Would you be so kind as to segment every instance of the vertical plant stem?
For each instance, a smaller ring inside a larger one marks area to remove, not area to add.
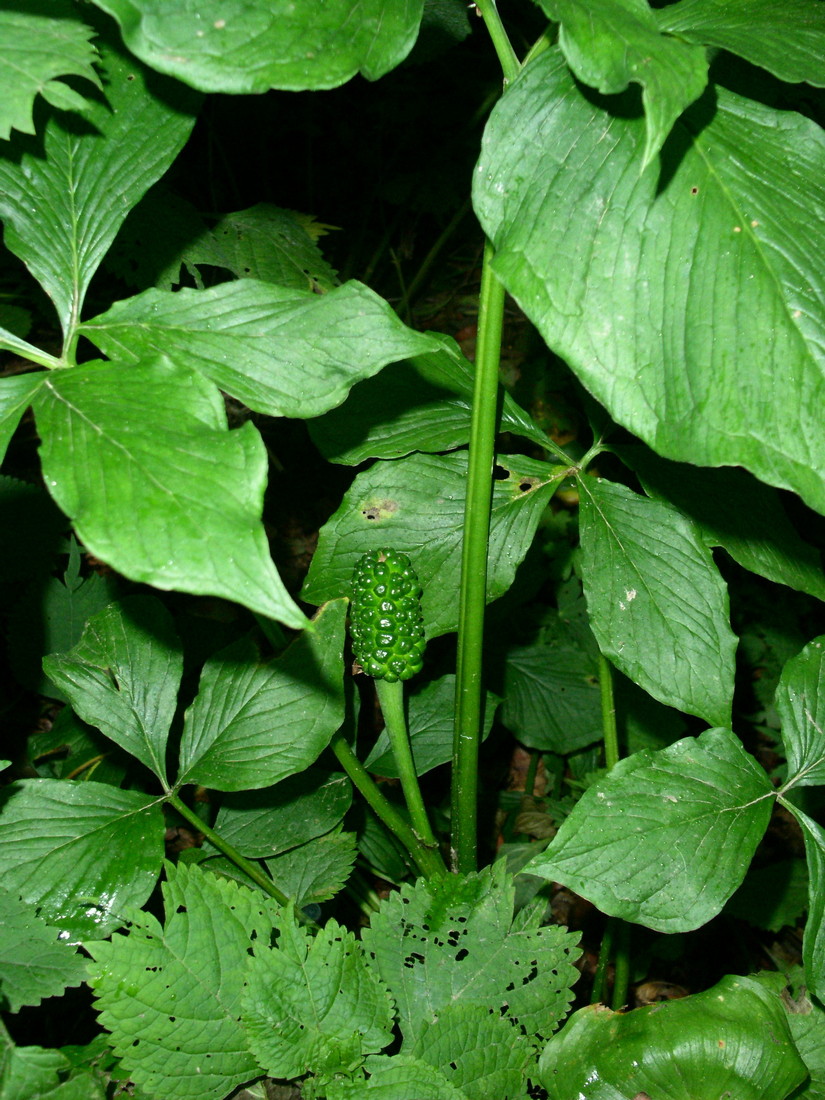
[[[606,923],[601,942],[599,955],[596,967],[591,994],[591,1004],[604,1003],[607,981],[607,973],[610,955],[612,948],[614,929],[614,923],[611,917]]]
[[[496,7],[495,0],[476,0],[475,6],[483,18],[502,69],[505,85],[514,79],[520,69],[520,64],[502,22]]]
[[[612,668],[608,660],[599,652],[598,665],[605,760],[606,767],[609,772],[618,762],[619,758],[619,751],[613,685]]]
[[[497,418],[498,376],[505,292],[492,270],[493,246],[487,241],[484,252],[479,310],[477,347],[464,519],[461,579],[459,603],[457,671],[452,787],[452,861],[453,869],[466,874],[476,870],[478,766],[482,702],[482,651],[495,438]]]
[[[622,919],[610,917],[603,938],[599,962],[601,968],[603,957],[605,966],[612,949],[614,965],[614,979],[611,1005],[616,1012],[623,1007],[627,999],[630,971],[630,926]],[[612,666],[600,651],[599,656],[599,676],[605,759],[606,768],[609,772],[619,761],[619,750],[613,685]],[[599,989],[599,1000],[603,1000],[603,989]]]
[[[615,933],[614,968],[614,981],[611,1005],[615,1012],[620,1010],[626,1005],[629,985],[631,958],[630,947],[631,927],[627,922],[617,919]]]
[[[393,683],[377,678],[375,686],[405,798],[413,826],[419,837],[428,847],[437,848],[437,842],[430,824],[419,785],[411,749],[404,709],[403,682],[399,681]]]
[[[445,874],[446,868],[437,849],[426,847],[394,806],[385,798],[372,778],[358,759],[343,735],[338,733],[331,740],[330,747],[348,775],[376,815],[407,849],[422,875],[429,879]]]
[[[256,863],[245,858],[230,844],[202,820],[176,794],[168,793],[164,799],[215,847],[225,855],[255,883],[282,905],[288,905],[291,899],[280,890]]]

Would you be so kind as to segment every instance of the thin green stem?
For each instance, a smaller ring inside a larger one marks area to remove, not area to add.
[[[433,244],[421,263],[415,275],[406,288],[403,296],[398,305],[398,313],[403,317],[409,317],[410,307],[416,293],[428,275],[434,263],[443,248],[471,208],[471,200],[469,195],[464,203],[460,206]]]
[[[619,750],[612,673],[612,666],[600,651],[598,662],[602,720],[606,767],[609,772],[619,761]]]
[[[616,920],[614,963],[614,978],[611,1005],[614,1011],[620,1011],[625,1005],[627,1000],[629,985],[631,957],[630,947],[631,927],[626,921]]]
[[[427,813],[419,784],[411,749],[404,707],[403,683],[399,681],[394,683],[377,679],[375,685],[402,788],[414,829],[420,838],[429,848],[437,849],[437,843]]]
[[[225,855],[255,883],[282,905],[287,906],[291,899],[279,889],[257,864],[243,857],[234,846],[225,841],[222,837],[203,821],[175,793],[166,793],[165,800],[215,847]],[[299,912],[298,919],[302,918]]]
[[[446,869],[438,851],[425,846],[394,806],[385,798],[372,778],[358,759],[342,734],[338,733],[332,739],[330,747],[353,783],[376,815],[407,849],[422,875],[430,880],[446,873]]]
[[[627,998],[630,970],[630,925],[621,919],[610,917],[605,932],[599,962],[600,967],[604,956],[605,966],[612,950],[614,966],[614,978],[611,1005],[616,1012],[623,1007]],[[613,686],[612,665],[600,651],[598,661],[604,746],[606,767],[609,772],[616,766],[620,758]],[[599,989],[599,1000],[603,1000],[603,989]]]
[[[613,940],[614,924],[613,919],[609,917],[602,936],[599,955],[596,967],[591,994],[591,1004],[604,1003],[607,981],[607,973]]]
[[[483,18],[502,69],[505,85],[511,82],[518,74],[521,67],[517,56],[513,48],[497,10],[495,0],[476,0],[475,6]]]
[[[482,704],[482,650],[495,440],[497,419],[498,377],[505,294],[504,288],[492,271],[493,247],[488,241],[485,245],[479,308],[477,347],[463,532],[462,564],[459,604],[457,672],[452,788],[453,868],[463,874],[476,870],[478,766]]]

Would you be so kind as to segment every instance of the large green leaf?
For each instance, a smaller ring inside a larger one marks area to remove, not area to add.
[[[275,416],[313,417],[342,402],[354,383],[376,372],[387,363],[433,349],[438,340],[405,327],[386,302],[364,285],[353,281],[322,295],[276,286],[253,279],[242,279],[201,291],[183,288],[175,293],[151,289],[131,299],[116,303],[108,312],[83,325],[81,330],[111,358],[130,363],[164,354],[176,365],[198,370],[223,389],[257,411]]]
[[[279,888],[301,908],[322,903],[332,898],[342,890],[350,876],[358,854],[358,838],[354,832],[346,832],[339,826],[323,836],[319,836],[298,847],[266,860],[267,869]]]
[[[420,1100],[469,1100],[467,1094],[448,1081],[443,1072],[423,1061],[408,1054],[397,1054],[392,1056],[380,1055],[371,1056],[366,1059],[362,1068],[370,1073],[368,1081],[362,1075],[340,1078],[327,1084],[326,1100],[361,1100],[367,1094],[371,1094],[377,1100],[396,1100],[399,1096],[420,1098]]]
[[[663,459],[644,446],[618,446],[616,450],[638,475],[648,495],[676,506],[695,522],[708,546],[723,546],[733,558],[746,568],[762,576],[825,600],[825,578],[818,549],[801,538],[784,509],[778,492],[742,469],[726,468],[709,469]]]
[[[820,87],[825,86],[825,8],[819,0],[785,0],[779,5],[773,0],[682,0],[654,13],[659,27],[688,41],[726,49],[768,70],[781,79],[791,83],[804,81]]]
[[[310,767],[268,789],[225,795],[215,822],[215,829],[223,839],[234,846],[242,855],[252,858],[267,858],[294,848],[328,832],[343,819],[352,802],[352,785],[345,775]]]
[[[163,174],[187,139],[193,125],[198,96],[174,82],[151,77],[151,92],[147,86],[145,69],[134,59],[110,46],[103,50],[106,101],[97,101],[79,116],[53,115],[46,125],[41,145],[36,139],[15,136],[11,144],[12,158],[0,160],[0,215],[5,221],[5,243],[26,265],[54,302],[64,334],[68,336],[79,318],[88,284],[128,212],[153,182]]]
[[[801,828],[804,840],[809,874],[809,903],[803,943],[803,960],[808,989],[822,1000],[825,995],[825,830],[794,805],[783,800],[785,806],[795,817]]]
[[[44,662],[45,672],[66,694],[76,713],[142,762],[166,785],[166,743],[177,704],[177,694],[183,670],[183,656],[171,617],[159,600],[149,596],[134,596],[108,607],[90,619],[78,644],[68,652],[47,657]]]
[[[528,1071],[535,1063],[535,1052],[526,1034],[509,1019],[483,1004],[459,1003],[445,1005],[424,1027],[414,1043],[405,1044],[404,1051],[440,1069],[450,1083],[460,1088],[469,1100],[488,1100],[492,1097],[519,1099],[524,1096]]]
[[[809,996],[806,979],[801,967],[793,966],[786,976],[790,988],[783,997],[789,1010],[788,1021],[797,1050],[805,1062],[811,1078],[794,1096],[794,1100],[825,1100],[825,1010]]]
[[[18,375],[0,380],[0,462],[4,457],[10,441],[24,412],[31,402],[46,377],[43,373]]]
[[[719,725],[729,724],[734,682],[734,658],[737,640],[729,625],[727,590],[708,549],[691,523],[672,507],[641,497],[618,484],[588,477],[579,479],[583,581],[592,630],[602,651],[618,668],[660,701]]]
[[[366,965],[360,944],[352,933],[331,920],[313,937],[297,924],[290,907],[279,922],[277,946],[273,947],[259,938],[248,967],[248,982],[242,1005],[244,1026],[251,1050],[269,1075],[288,1079],[311,1072],[352,1073],[367,1054],[379,1052],[392,1041],[392,1000],[373,969]]]
[[[750,978],[727,976],[713,988],[695,995],[620,1013],[597,1004],[579,1010],[546,1046],[539,1062],[539,1078],[553,1100],[637,1100],[641,1097],[666,1097],[670,1100],[719,1100],[722,1096],[744,1100],[782,1100],[806,1078],[807,1070],[795,1048],[781,1001]]]
[[[79,641],[87,620],[111,602],[117,595],[119,578],[113,574],[105,576],[93,571],[86,577],[81,577],[81,551],[76,539],[70,535],[68,561],[63,578],[53,575],[50,568],[59,549],[53,540],[51,546],[51,562],[24,588],[20,597],[15,603],[8,620],[9,635],[15,640],[9,651],[9,664],[18,682],[33,692],[65,702],[67,698],[43,670],[44,654],[67,650]],[[66,525],[65,517],[55,509],[62,530]],[[42,535],[47,536],[49,529],[44,527]]]
[[[315,240],[310,234],[312,220],[268,203],[259,203],[250,208],[225,215],[209,230],[187,245],[183,260],[190,265],[211,265],[231,271],[237,278],[254,278],[280,286],[319,292],[330,290],[340,282],[334,271],[324,258]]]
[[[692,931],[715,916],[743,879],[749,862],[767,826],[771,814],[773,789],[767,777],[729,730],[719,729],[680,741],[656,753],[644,750],[619,762],[610,773],[586,791],[548,848],[528,864],[525,870],[566,885],[597,905],[603,912],[665,932]]]
[[[65,1080],[71,1068],[70,1060],[60,1051],[33,1046],[15,1047],[5,1028],[0,1030],[0,1100],[106,1100],[104,1088],[88,1074]]]
[[[295,91],[336,87],[359,72],[373,81],[400,63],[415,43],[424,0],[339,0],[335,4],[295,3],[284,0],[189,0],[171,5],[165,0],[94,0],[98,6],[118,19],[127,47],[148,64],[207,92],[253,93],[275,88]]]
[[[224,403],[217,389],[195,372],[157,361],[128,366],[96,362],[48,375],[36,400],[43,472],[47,487],[90,551],[126,576],[163,588],[223,596],[296,628],[305,625],[305,618],[288,595],[273,564],[260,517],[267,473],[267,457],[263,442],[250,422],[232,433],[227,430]]]
[[[165,920],[163,928],[152,914],[141,913],[131,922],[128,935],[113,935],[111,942],[88,945],[94,960],[91,979],[101,1023],[112,1033],[112,1044],[132,1079],[150,1095],[170,1100],[221,1100],[238,1085],[261,1072],[248,1047],[239,1017],[250,943],[257,938],[268,942],[277,912],[269,898],[192,867],[167,865],[167,880],[163,885]]]
[[[40,94],[53,106],[63,109],[85,109],[87,100],[68,84],[56,78],[72,75],[83,77],[100,87],[100,81],[93,66],[97,53],[89,41],[94,31],[74,16],[76,8],[65,0],[26,0],[26,11],[0,10],[0,139],[9,139],[12,127],[29,134],[35,133],[32,108],[35,97]]]
[[[353,567],[365,551],[389,547],[410,554],[424,591],[422,606],[428,638],[456,629],[464,501],[466,492],[467,454],[459,453],[443,456],[419,454],[393,462],[379,462],[357,476],[336,514],[322,529],[302,596],[315,603],[349,593]],[[564,469],[519,456],[507,456],[499,458],[502,477],[494,481],[489,549],[487,597],[490,601],[505,592],[512,582],[516,567],[528,550],[544,509]]]
[[[598,678],[598,661],[584,640],[568,628],[561,615],[545,616],[540,640],[532,644],[514,647],[507,651],[505,668],[504,705],[500,719],[527,747],[567,755],[603,738],[601,699]]]
[[[27,902],[40,908],[48,923],[60,929],[62,939],[100,939],[122,924],[124,907],[143,905],[155,885],[163,857],[163,816],[158,800],[136,791],[128,791],[92,782],[80,784],[41,779],[19,781],[4,789],[0,803],[0,877],[6,890],[17,892]]]
[[[50,926],[32,910],[32,906],[4,889],[0,889],[0,1004],[9,1011],[16,1012],[24,1005],[38,1005],[43,998],[61,994],[67,986],[77,986],[86,979],[84,958],[64,943],[58,941],[58,930]]]
[[[347,601],[337,600],[322,608],[312,623],[281,657],[263,667],[256,662],[253,648],[245,641],[235,644],[206,663],[197,697],[187,712],[181,746],[178,784],[197,783],[227,792],[266,787],[303,770],[315,761],[344,720],[343,649]]]
[[[421,878],[415,886],[405,884],[385,902],[361,937],[369,958],[395,998],[401,1029],[407,1043],[417,1044],[432,1021],[449,1004],[476,1005],[518,1021],[529,1036],[549,1036],[567,1012],[577,974],[573,962],[579,937],[555,925],[540,926],[541,909],[524,909],[513,919],[514,886],[502,859],[476,875],[444,877],[428,882]]]
[[[440,336],[438,350],[387,366],[378,377],[369,378],[353,387],[344,403],[309,423],[309,429],[314,441],[327,459],[334,462],[356,465],[368,458],[390,459],[404,456],[416,450],[431,452],[452,450],[469,442],[474,369],[449,337]],[[503,395],[500,428],[547,447],[547,436],[505,391]]]
[[[577,88],[560,52],[552,48],[529,64],[496,106],[487,127],[474,190],[475,209],[497,252],[493,268],[550,344],[618,421],[668,457],[705,465],[742,465],[767,482],[796,490],[814,507],[825,512],[825,437],[822,432],[825,291],[822,277],[823,229],[813,212],[825,207],[825,134],[809,119],[744,99],[719,87],[682,114],[664,151],[662,165],[639,173],[645,142],[645,124],[631,95],[604,101]]]
[[[788,767],[787,787],[825,784],[825,634],[812,641],[798,656],[785,663],[775,697],[775,704],[782,723],[782,736]]]
[[[631,81],[642,84],[647,134],[643,164],[647,165],[660,150],[673,124],[685,108],[701,95],[707,83],[708,63],[704,48],[661,35],[647,0],[539,0],[549,17],[560,22],[559,44],[569,65],[579,79],[605,93],[617,93],[625,90]]]

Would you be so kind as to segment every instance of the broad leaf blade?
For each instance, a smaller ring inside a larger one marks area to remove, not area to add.
[[[742,465],[766,482],[795,490],[813,507],[825,512],[825,438],[821,430],[825,297],[821,276],[822,228],[812,211],[825,208],[825,135],[816,124],[789,111],[778,111],[719,88],[683,113],[665,150],[662,171],[638,172],[645,141],[644,122],[629,98],[605,104],[577,89],[559,52],[551,49],[530,63],[493,110],[475,178],[474,205],[483,227],[497,249],[493,268],[547,340],[619,422],[669,458],[705,465]]]
[[[432,1021],[428,1021],[416,1041],[405,1045],[405,1051],[439,1069],[451,1084],[461,1089],[470,1100],[488,1100],[492,1097],[522,1097],[527,1084],[527,1073],[535,1059],[535,1054],[527,1035],[510,1020],[484,1005],[455,1003],[446,1005]]]
[[[646,0],[541,0],[541,5],[550,18],[560,21],[559,44],[576,77],[604,93],[623,92],[631,81],[642,84],[647,136],[642,168],[659,152],[679,114],[702,94],[707,83],[708,63],[704,48],[659,34],[655,17]]]
[[[572,963],[578,938],[557,926],[537,927],[538,913],[535,922],[513,920],[514,886],[501,860],[475,876],[448,876],[429,882],[422,879],[413,887],[406,883],[384,903],[361,936],[367,953],[396,1000],[400,1026],[406,1042],[417,1044],[430,1022],[452,1003],[478,1005],[518,1021],[529,1035],[549,1036],[567,1011],[577,973]]]
[[[788,768],[787,787],[825,784],[825,636],[820,636],[803,649],[799,655],[785,663],[775,697],[775,704],[782,723],[782,737]]]
[[[376,1100],[397,1100],[399,1096],[421,1098],[421,1100],[469,1100],[467,1094],[448,1081],[440,1069],[408,1054],[397,1054],[392,1056],[378,1055],[367,1057],[363,1067],[370,1075],[368,1080],[358,1077],[338,1079],[327,1086],[327,1100],[362,1100],[365,1094],[374,1096]]]
[[[101,1022],[112,1034],[113,1046],[133,1080],[151,1095],[176,1100],[221,1100],[238,1085],[261,1072],[249,1050],[239,1016],[250,942],[261,936],[267,941],[277,912],[268,898],[192,867],[167,867],[168,880],[162,885],[166,918],[164,928],[150,914],[141,914],[132,922],[128,935],[115,935],[110,943],[89,944],[94,961],[91,978]]]
[[[79,318],[88,284],[129,210],[170,165],[191,132],[198,97],[179,85],[152,77],[152,90],[147,89],[145,69],[134,59],[109,46],[103,51],[106,101],[96,101],[80,118],[52,115],[43,134],[43,149],[32,139],[15,138],[11,148],[21,156],[0,161],[0,215],[5,221],[5,245],[23,261],[53,300],[65,335]]]
[[[8,629],[16,641],[9,654],[9,663],[17,680],[31,691],[65,702],[67,698],[43,670],[44,654],[69,649],[79,641],[87,621],[111,602],[118,593],[119,578],[113,574],[105,576],[94,571],[84,578],[80,576],[81,554],[76,539],[71,535],[69,542],[69,560],[63,577],[59,578],[44,570],[26,587],[9,616]],[[66,519],[58,514],[61,531],[66,525]],[[52,560],[58,548],[52,543]]]
[[[809,875],[809,902],[803,942],[803,960],[808,988],[821,1000],[825,994],[825,830],[790,802],[783,802],[787,809],[793,814],[800,826],[804,839]]]
[[[733,558],[747,569],[769,579],[825,600],[825,582],[819,553],[814,546],[802,539],[786,514],[777,491],[759,481],[745,470],[726,468],[709,469],[670,461],[641,446],[622,446],[615,449],[638,475],[648,495],[655,499],[673,504],[695,522],[708,546],[723,546]]]
[[[228,214],[221,218],[216,225],[186,247],[184,261],[192,265],[211,265],[229,270],[238,278],[253,278],[282,287],[320,292],[332,290],[339,282],[335,272],[324,258],[319,248],[296,213],[265,203],[260,203],[248,209]]]
[[[598,680],[598,663],[591,634],[589,639],[570,629],[561,613],[544,616],[541,640],[529,645],[512,647],[507,650],[505,667],[504,704],[500,719],[526,747],[563,754],[579,750],[603,737],[601,702]]]
[[[149,65],[207,92],[260,93],[274,87],[292,91],[332,88],[345,82],[359,72],[373,81],[400,63],[415,43],[424,0],[397,0],[388,6],[384,0],[344,0],[333,5],[285,3],[281,0],[209,0],[205,3],[168,5],[151,0],[95,0],[98,6],[118,20],[128,48]]]
[[[539,1077],[551,1100],[637,1100],[641,1097],[667,1096],[669,1100],[715,1100],[726,1095],[741,1100],[783,1100],[806,1076],[806,1067],[796,1051],[782,1002],[752,979],[728,976],[708,991],[619,1014],[597,1004],[578,1011],[545,1048],[539,1063]]]
[[[0,380],[0,462],[4,458],[9,443],[25,410],[30,404],[46,377],[42,372],[17,376]]]
[[[25,11],[7,10],[0,12],[0,139],[7,140],[13,128],[28,134],[35,133],[32,110],[35,97],[41,93],[52,105],[66,109],[81,109],[87,106],[85,99],[59,78],[70,75],[81,76],[100,88],[100,81],[93,66],[97,53],[90,40],[94,33],[92,28],[74,17],[75,8],[64,0],[27,0]]]
[[[162,588],[216,595],[237,601],[269,617],[299,628],[307,622],[287,593],[272,562],[260,517],[267,473],[267,455],[261,438],[250,423],[229,433],[220,392],[198,375],[159,361],[131,366],[95,363],[48,375],[36,403],[44,478],[53,497],[70,518],[88,550],[127,576]]]
[[[136,791],[128,791],[92,782],[77,784],[52,780],[23,780],[5,788],[0,805],[0,875],[5,889],[18,892],[28,903],[40,907],[47,921],[61,930],[61,937],[70,940],[101,938],[123,923],[123,909],[144,904],[155,884],[163,855],[163,816],[157,800]]]
[[[406,328],[384,300],[360,283],[351,282],[320,296],[307,291],[278,287],[253,279],[243,279],[200,291],[185,288],[173,293],[153,289],[113,306],[108,312],[83,325],[82,330],[109,357],[128,363],[163,355],[179,367],[197,370],[254,410],[276,416],[313,417],[342,402],[354,383],[376,372],[387,363],[437,347],[437,339]]]
[[[430,638],[456,629],[464,501],[466,493],[467,459],[466,452],[443,456],[417,455],[394,462],[378,463],[357,476],[334,517],[323,527],[302,595],[307,600],[317,603],[349,593],[353,567],[364,552],[389,546],[409,554],[418,573],[424,592],[422,606],[427,634]],[[500,456],[499,463],[508,476],[494,481],[489,547],[487,601],[502,595],[512,583],[516,568],[528,550],[539,520],[563,470],[522,456]]]
[[[65,693],[78,715],[142,762],[166,785],[166,743],[177,704],[177,694],[183,670],[183,656],[171,616],[156,598],[148,596],[133,596],[107,608],[89,621],[78,644],[69,652],[46,657],[43,670]]]
[[[686,738],[659,752],[642,751],[619,762],[610,773],[585,792],[547,850],[528,864],[526,871],[563,883],[591,901],[604,912],[666,933],[692,930],[714,917],[741,882],[770,817],[773,789],[767,777],[729,730],[709,730],[698,738]]]
[[[329,461],[355,466],[368,458],[394,459],[415,451],[438,452],[453,450],[469,441],[474,369],[451,338],[440,336],[438,349],[386,367],[379,376],[367,379],[354,386],[343,403],[308,424],[314,442]],[[542,447],[547,447],[547,436],[505,391],[503,395],[500,428],[528,439]]]
[[[345,832],[339,827],[300,846],[266,861],[267,870],[283,892],[295,902],[296,907],[303,908],[313,904],[317,905],[332,898],[342,890],[350,877],[358,853],[356,833]]]
[[[601,650],[618,668],[660,701],[706,719],[709,723],[724,725],[730,722],[734,677],[734,657],[737,641],[729,625],[727,590],[710,553],[691,523],[675,509],[641,497],[618,484],[587,477],[580,479],[582,567],[590,623]]]
[[[342,820],[352,802],[352,784],[345,775],[311,767],[267,789],[258,791],[245,790],[240,794],[223,797],[214,828],[223,839],[249,858],[268,858],[301,845],[329,831]]]
[[[314,938],[298,925],[290,908],[282,915],[276,947],[269,947],[259,941],[249,967],[247,989],[243,1001],[243,1024],[253,1053],[269,1075],[280,1078],[292,1078],[310,1071],[330,1074],[352,1072],[367,1054],[378,1052],[391,1042],[393,1017],[391,999],[375,972],[365,964],[361,946],[352,934],[330,919]]]
[[[60,995],[66,987],[79,985],[86,977],[84,958],[64,943],[58,942],[58,929],[49,927],[33,910],[31,906],[2,888],[0,892],[0,1001],[8,1011],[17,1012],[21,1007],[38,1005],[43,998]]]
[[[240,642],[219,654],[204,667],[198,695],[188,710],[181,744],[179,784],[197,783],[227,792],[267,787],[308,767],[316,760],[344,720],[343,649],[347,601],[339,600],[326,605],[303,633],[280,658],[264,666],[258,665],[248,643]]]
[[[825,8],[816,0],[784,0],[780,6],[773,0],[683,0],[654,13],[659,27],[687,41],[728,50],[769,71],[782,80],[792,83],[805,81],[819,87],[825,87]]]

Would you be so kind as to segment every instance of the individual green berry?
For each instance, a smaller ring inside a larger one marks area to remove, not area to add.
[[[403,553],[387,549],[368,552],[356,563],[352,579],[350,626],[354,653],[364,672],[373,677],[391,682],[408,679],[420,671],[423,665],[422,655],[426,644],[420,603],[421,591],[417,575],[408,556]]]

